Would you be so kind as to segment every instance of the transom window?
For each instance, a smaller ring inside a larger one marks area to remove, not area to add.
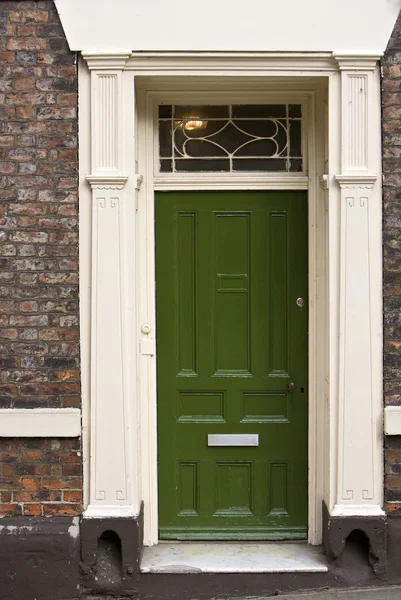
[[[200,172],[301,172],[303,168],[302,145],[302,108],[300,104],[272,104],[254,105],[234,104],[230,105],[201,105],[197,106],[171,105],[159,105],[159,148],[160,172],[165,173]]]

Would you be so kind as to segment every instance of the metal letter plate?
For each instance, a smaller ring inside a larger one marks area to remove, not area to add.
[[[208,434],[208,446],[259,446],[259,434]]]

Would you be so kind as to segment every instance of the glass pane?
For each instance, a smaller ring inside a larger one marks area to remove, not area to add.
[[[187,140],[184,147],[186,155],[196,158],[209,157],[227,157],[227,153],[223,148],[208,140],[192,139],[194,140]]]
[[[171,172],[173,171],[172,166],[172,160],[170,159],[164,159],[160,160],[160,172]]]
[[[172,105],[160,105],[159,108],[159,117],[160,119],[165,118],[171,118],[172,116]]]
[[[228,159],[220,159],[222,160],[214,159],[210,160],[194,159],[176,159],[175,162],[175,170],[178,172],[226,172],[230,171],[230,163]]]
[[[228,172],[232,171],[287,172],[302,172],[302,130],[301,105],[291,104],[267,105],[177,105],[164,105],[159,107],[159,155],[161,172]],[[169,162],[164,159],[175,159]]]
[[[302,159],[291,159],[290,162],[290,172],[302,172],[303,168],[303,163]]]
[[[302,109],[301,105],[289,105],[289,116],[290,118],[299,117],[299,119],[302,115],[301,113]]]
[[[255,157],[262,156],[269,157],[279,155],[279,149],[278,145],[275,140],[266,139],[268,140],[251,140],[245,145],[239,148],[237,152],[236,151],[234,157]]]
[[[225,148],[228,153],[234,153],[241,145],[246,143],[252,139],[251,137],[244,132],[240,130],[232,123],[226,122],[224,127],[220,127],[220,130],[214,135],[209,138],[224,148]]]
[[[256,172],[280,172],[287,171],[287,163],[286,159],[282,159],[233,159],[233,171],[243,171]]]
[[[233,122],[238,129],[244,132],[249,136],[264,137],[272,137],[276,136],[280,127],[281,123],[277,119],[259,120],[241,120],[233,119]],[[284,130],[285,132],[285,125]]]
[[[160,121],[159,126],[159,149],[160,157],[172,157],[172,142],[171,121]]]
[[[217,106],[211,105],[209,106],[174,106],[174,118],[179,119],[192,119],[215,118],[229,118],[229,106]]]
[[[285,117],[288,115],[286,113],[287,105],[232,105],[232,118],[262,118],[281,117]]]
[[[291,121],[290,126],[290,155],[296,157],[302,157],[301,140],[301,121]]]

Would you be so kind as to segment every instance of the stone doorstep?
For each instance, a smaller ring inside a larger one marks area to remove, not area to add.
[[[145,547],[140,566],[141,573],[285,573],[318,572],[323,573],[329,571],[321,547],[314,547],[302,542],[277,542],[273,543],[235,542],[217,542],[213,543],[193,542],[160,542],[157,546]]]
[[[385,587],[342,589],[334,590],[304,591],[297,593],[285,594],[279,596],[280,600],[400,600],[401,596],[401,586],[383,586]],[[237,600],[272,600],[272,596],[264,597],[254,597],[240,598]]]

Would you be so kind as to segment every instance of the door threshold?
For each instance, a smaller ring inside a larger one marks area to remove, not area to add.
[[[178,542],[163,542],[151,547],[145,547],[141,560],[140,569],[142,573],[267,573],[328,572],[328,567],[324,557],[322,548],[313,546],[300,542],[257,542]]]

